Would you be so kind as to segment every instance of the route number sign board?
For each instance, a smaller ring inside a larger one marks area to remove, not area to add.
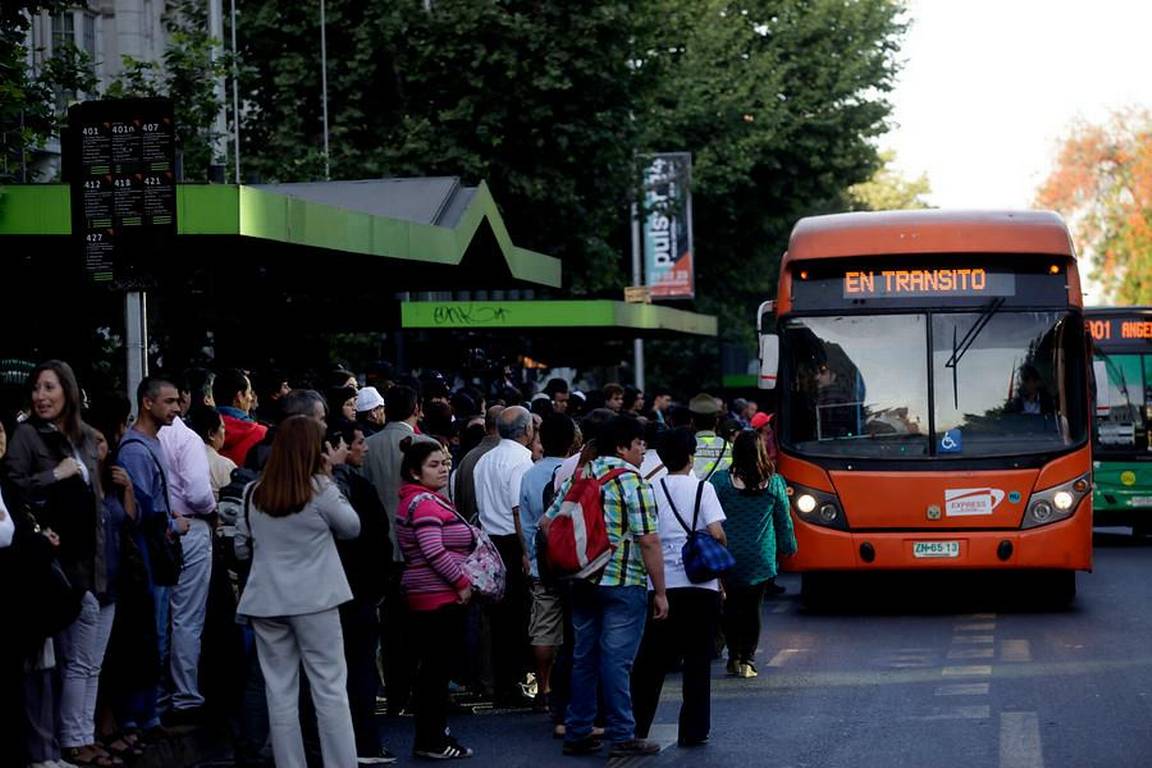
[[[158,252],[163,252],[176,232],[175,122],[170,98],[140,98],[81,102],[69,108],[69,137],[66,142],[65,168],[71,184],[73,231],[81,241],[86,275],[93,283],[127,289],[144,289],[153,281],[149,265]]]

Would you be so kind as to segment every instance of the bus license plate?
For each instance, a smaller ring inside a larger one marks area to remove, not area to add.
[[[960,541],[918,541],[913,543],[913,556],[916,558],[955,558],[959,557],[960,551]]]

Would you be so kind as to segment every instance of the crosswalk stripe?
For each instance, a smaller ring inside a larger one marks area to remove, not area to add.
[[[1037,713],[1033,712],[1002,712],[1000,720],[999,768],[1043,768],[1040,728]]]
[[[990,683],[985,682],[983,683],[970,683],[950,684],[937,687],[935,694],[937,696],[944,696],[987,695],[990,690]]]

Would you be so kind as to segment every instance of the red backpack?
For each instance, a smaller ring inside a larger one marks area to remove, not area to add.
[[[599,479],[586,475],[578,468],[556,514],[547,527],[547,558],[551,575],[560,578],[589,578],[604,568],[616,548],[609,540],[605,519],[602,492],[605,485],[629,470],[622,468],[612,470]]]

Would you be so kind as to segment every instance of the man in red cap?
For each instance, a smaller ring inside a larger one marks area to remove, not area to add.
[[[750,427],[759,433],[765,445],[766,450],[770,459],[775,463],[777,456],[777,447],[774,432],[772,425],[774,414],[759,412],[754,415],[750,421]]]

